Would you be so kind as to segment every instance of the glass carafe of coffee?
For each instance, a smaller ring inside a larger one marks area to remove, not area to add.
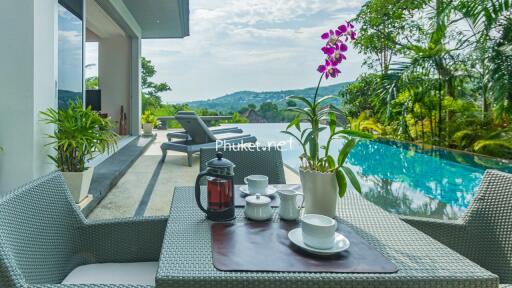
[[[211,160],[206,163],[206,170],[199,173],[196,179],[195,192],[196,203],[201,210],[206,213],[207,218],[213,221],[227,221],[235,218],[234,195],[234,181],[233,183],[234,169],[235,165],[227,159],[223,159],[223,153],[219,152],[216,154],[217,158]],[[201,202],[201,192],[200,181],[202,177],[207,177],[207,208],[204,207]]]

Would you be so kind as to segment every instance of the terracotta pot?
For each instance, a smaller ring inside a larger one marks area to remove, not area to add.
[[[333,218],[336,216],[336,208],[338,197],[338,188],[335,173],[325,173],[314,171],[300,169],[300,176],[304,197],[304,214],[318,214]]]
[[[93,167],[92,167],[82,172],[62,172],[66,183],[70,191],[73,198],[77,204],[87,197],[92,178],[94,169]]]
[[[153,134],[153,125],[150,123],[144,123],[143,126],[143,132],[144,136],[152,136]]]

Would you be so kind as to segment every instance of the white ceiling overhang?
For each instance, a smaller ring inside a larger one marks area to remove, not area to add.
[[[179,38],[183,38],[189,35],[189,0],[95,0],[98,4],[124,31],[128,35],[134,37],[140,37],[144,39]]]

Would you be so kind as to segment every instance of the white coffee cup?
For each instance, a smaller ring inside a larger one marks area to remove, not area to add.
[[[248,185],[248,189],[249,193],[254,194],[260,194],[265,195],[268,184],[268,177],[264,175],[251,175],[244,178],[244,182]]]
[[[305,244],[313,248],[320,249],[329,249],[333,247],[335,240],[335,233],[337,228],[337,224],[335,220],[329,217],[321,215],[315,214],[308,214],[301,217],[302,236]]]

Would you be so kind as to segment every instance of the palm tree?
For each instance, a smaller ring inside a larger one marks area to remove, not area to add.
[[[476,50],[480,59],[480,79],[482,87],[482,109],[484,120],[487,120],[491,108],[495,108],[496,114],[500,119],[508,118],[512,112],[512,35],[511,0],[464,0],[459,2],[456,8],[459,12],[465,16],[472,30],[475,41]],[[494,103],[493,107],[491,107],[491,103]]]

